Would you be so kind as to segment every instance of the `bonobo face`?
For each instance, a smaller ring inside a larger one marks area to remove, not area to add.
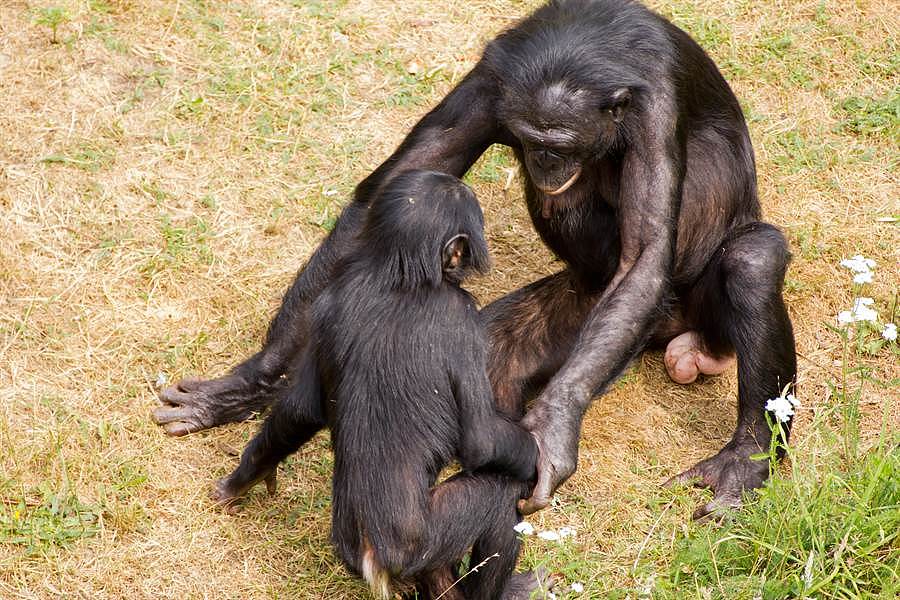
[[[623,118],[631,95],[626,88],[619,88],[603,99],[583,90],[572,90],[560,83],[544,87],[531,99],[506,95],[501,110],[506,126],[521,144],[526,168],[534,186],[546,195],[553,196],[560,195],[575,185],[588,163],[602,157],[617,138],[617,127]]]

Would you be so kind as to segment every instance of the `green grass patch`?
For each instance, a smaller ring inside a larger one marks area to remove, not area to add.
[[[831,598],[896,598],[900,590],[900,554],[898,544],[900,532],[900,453],[885,445],[870,452],[858,461],[839,468],[798,469],[796,476],[776,476],[734,520],[724,525],[696,527],[678,541],[669,571],[657,577],[655,598],[683,598],[686,590],[692,590],[698,597],[730,599]]]
[[[513,168],[516,163],[511,149],[498,144],[494,144],[484,153],[467,173],[463,178],[468,184],[476,181],[493,183],[503,181],[508,177],[508,169]]]
[[[67,151],[51,154],[42,158],[40,162],[48,164],[58,164],[75,167],[90,172],[95,172],[108,167],[114,162],[116,154],[111,147],[92,142],[84,142]]]
[[[72,19],[66,7],[53,5],[51,6],[41,7],[33,9],[33,23],[47,27],[51,33],[50,41],[54,44],[58,43],[58,28]]]
[[[829,163],[832,152],[827,144],[813,141],[798,131],[792,130],[779,134],[775,139],[775,151],[771,159],[773,163],[786,173],[791,174],[811,170],[823,170]]]
[[[161,238],[162,248],[142,265],[141,270],[144,274],[150,276],[169,269],[177,269],[186,264],[210,264],[214,258],[207,242],[210,236],[209,225],[201,217],[193,217],[185,223],[174,223],[169,215],[164,215],[160,218],[159,231]]]
[[[95,535],[99,530],[98,524],[100,513],[99,508],[82,503],[77,497],[66,490],[55,489],[48,482],[44,482],[37,488],[14,497],[4,494],[0,506],[0,543],[23,546],[27,554],[38,554],[50,547],[64,547],[77,540]]]
[[[896,143],[900,143],[900,92],[895,92],[884,98],[862,97],[852,97],[845,99],[836,105],[835,112],[842,117],[840,130],[858,135],[869,136],[887,136],[893,139]]]

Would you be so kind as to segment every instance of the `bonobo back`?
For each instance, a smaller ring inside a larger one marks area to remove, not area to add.
[[[413,171],[396,178],[370,206],[365,223],[353,249],[336,269],[337,276],[313,306],[312,325],[335,456],[332,536],[340,554],[352,567],[359,569],[361,548],[375,547],[382,565],[407,562],[397,552],[425,539],[428,493],[441,469],[460,453],[460,418],[451,374],[461,366],[485,372],[485,338],[479,327],[475,300],[459,285],[470,272],[486,270],[489,257],[483,235],[483,217],[473,193],[459,179],[439,173]]]

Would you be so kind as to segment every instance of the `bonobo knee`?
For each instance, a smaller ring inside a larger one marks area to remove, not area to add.
[[[790,257],[787,241],[781,231],[775,227],[766,223],[752,223],[735,230],[723,247],[722,267],[729,284],[729,288],[739,293],[765,290],[780,289]]]

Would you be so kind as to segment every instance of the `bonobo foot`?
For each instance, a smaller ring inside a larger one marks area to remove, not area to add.
[[[237,509],[239,502],[251,488],[261,481],[265,482],[268,494],[273,495],[277,488],[277,468],[273,467],[260,473],[258,477],[246,483],[240,481],[240,469],[237,470],[229,476],[218,480],[214,485],[210,495],[211,499],[230,513],[234,513]]]
[[[740,507],[742,503],[742,493],[761,487],[768,477],[769,465],[767,460],[751,460],[749,456],[760,451],[755,442],[740,444],[731,442],[714,456],[704,460],[691,468],[665,482],[666,487],[681,483],[690,483],[698,487],[710,488],[714,493],[713,500],[698,508],[693,514],[692,519],[699,520],[722,517],[729,511]]]
[[[169,435],[180,436],[227,423],[246,420],[270,405],[283,379],[276,386],[271,386],[248,382],[245,378],[237,375],[227,375],[216,379],[206,380],[195,378],[185,378],[178,383],[161,391],[159,397],[164,406],[157,408],[153,411],[153,420],[163,427]]]
[[[539,568],[532,571],[512,574],[501,596],[502,600],[527,600],[535,598],[544,598],[548,597],[557,581],[555,577],[551,576],[544,568]]]
[[[689,384],[696,380],[699,374],[712,375],[719,375],[734,363],[735,359],[733,355],[717,358],[712,356],[705,351],[699,334],[693,331],[688,331],[676,337],[669,342],[666,349],[664,362],[670,378],[678,384]]]

